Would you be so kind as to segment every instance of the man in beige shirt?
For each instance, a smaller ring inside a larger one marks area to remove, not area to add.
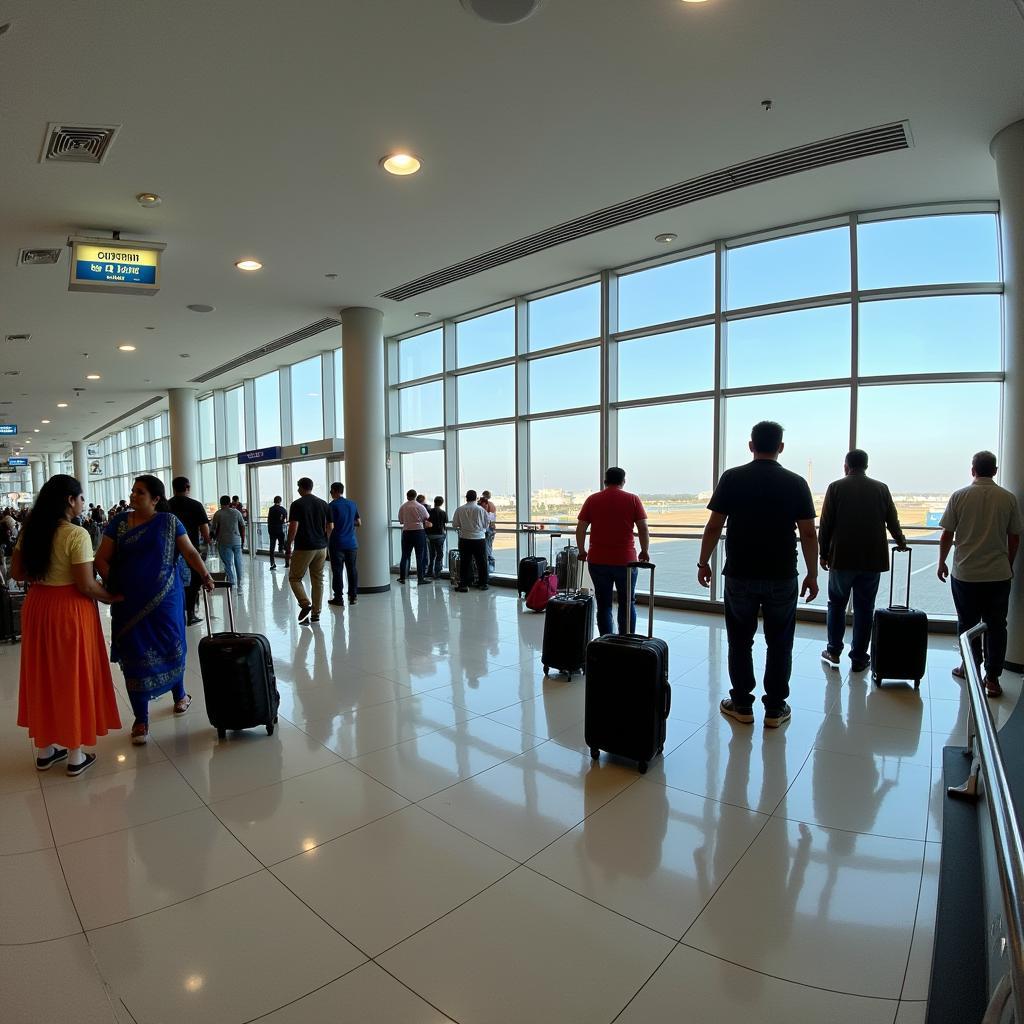
[[[1024,526],[1014,493],[994,484],[997,462],[994,453],[981,450],[972,459],[972,484],[952,494],[940,523],[942,528],[937,575],[943,583],[951,576],[951,588],[958,619],[958,634],[983,621],[988,628],[984,636],[984,651],[980,643],[975,644],[975,659],[979,664],[984,660],[986,694],[996,698],[1003,693],[999,680],[1004,665],[1007,643],[1007,615],[1013,565]],[[952,575],[947,565],[947,556],[955,542]],[[966,677],[962,664],[952,671],[958,680]]]

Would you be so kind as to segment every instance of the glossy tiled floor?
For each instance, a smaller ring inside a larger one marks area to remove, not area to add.
[[[15,726],[19,647],[0,647],[0,986],[5,1024],[61,1019],[83,1022],[437,1024],[554,1024],[672,1020],[739,1022],[923,1022],[929,972],[941,828],[941,749],[964,740],[967,705],[949,671],[955,660],[952,637],[935,637],[921,691],[897,684],[874,690],[865,678],[820,665],[821,629],[802,625],[796,643],[791,722],[777,732],[737,725],[717,713],[725,682],[724,635],[718,617],[674,612],[659,614],[658,634],[669,640],[674,698],[665,756],[642,778],[629,762],[591,761],[582,739],[583,682],[543,677],[538,657],[543,623],[504,589],[455,596],[440,584],[363,598],[343,613],[327,608],[319,626],[299,628],[285,578],[258,561],[241,594],[239,621],[272,639],[282,697],[280,727],[272,738],[259,729],[220,742],[206,721],[195,657],[189,660],[194,709],[173,720],[168,697],[155,704],[150,746],[131,748],[124,732],[103,739],[95,768],[78,780],[34,771],[26,735]],[[998,714],[1004,718],[1020,691],[1020,678],[1009,676]]]

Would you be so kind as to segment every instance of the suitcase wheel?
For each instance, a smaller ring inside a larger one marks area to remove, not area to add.
[[[549,673],[549,669],[547,665],[543,665],[543,672],[545,677],[547,677]]]
[[[593,760],[598,760],[600,756],[600,752],[599,748],[591,747],[590,750],[590,755]]]
[[[638,769],[640,774],[646,774],[648,765],[646,761],[640,761],[638,764]]]
[[[275,727],[276,726],[272,723],[266,725],[266,731],[268,735],[273,735]]]
[[[226,738],[226,730],[222,728],[218,728],[217,732],[218,738],[222,740]]]
[[[875,686],[880,686],[882,681],[879,675],[872,673],[872,680]]]

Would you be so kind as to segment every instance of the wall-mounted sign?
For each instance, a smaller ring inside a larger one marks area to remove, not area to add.
[[[307,456],[309,453],[309,444],[299,444],[299,454],[302,456]]]
[[[87,458],[95,458],[101,456],[101,447],[97,444],[87,444]]]
[[[119,239],[115,240],[72,235],[67,241],[71,249],[69,291],[112,292],[147,295],[155,294],[160,288],[160,259],[166,243]]]
[[[12,436],[18,434],[18,427],[16,424],[4,423],[0,423],[0,436]]]
[[[8,458],[8,465],[18,467],[29,466],[29,461],[28,457],[20,456],[13,456]]]
[[[262,448],[238,453],[237,460],[239,464],[253,463],[280,459],[281,455],[281,446],[274,446],[272,447]]]
[[[90,477],[99,477],[103,475],[102,461],[98,459],[89,460],[88,471]]]

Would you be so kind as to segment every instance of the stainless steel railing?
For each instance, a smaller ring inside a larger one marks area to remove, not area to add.
[[[967,752],[972,758],[971,774],[962,786],[948,788],[949,795],[963,799],[978,799],[978,777],[984,780],[984,791],[998,869],[1005,931],[1000,950],[1006,961],[1006,970],[992,996],[982,1024],[1003,1020],[1007,1007],[1012,1007],[1014,1022],[1024,1024],[1024,842],[995,729],[982,682],[972,650],[972,641],[983,635],[987,627],[979,623],[958,637],[966,673],[969,707]]]

